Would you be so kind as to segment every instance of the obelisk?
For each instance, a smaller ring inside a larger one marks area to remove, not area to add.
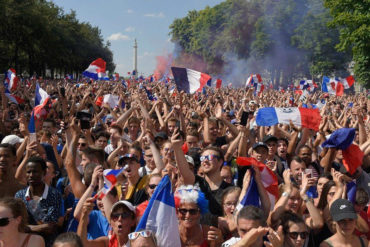
[[[137,44],[137,40],[135,38],[134,44],[134,48],[133,46],[134,50],[134,69],[136,77],[138,75],[137,66],[137,48],[138,48]]]

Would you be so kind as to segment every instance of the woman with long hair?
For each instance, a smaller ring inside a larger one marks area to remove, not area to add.
[[[42,237],[38,235],[29,234],[25,233],[27,226],[27,211],[25,206],[22,200],[10,197],[0,198],[0,246],[25,247],[31,247],[35,246],[40,247],[46,246]]]

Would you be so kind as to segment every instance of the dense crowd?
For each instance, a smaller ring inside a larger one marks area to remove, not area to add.
[[[171,83],[155,82],[132,83],[128,88],[117,82],[105,82],[75,83],[63,81],[40,81],[39,85],[51,96],[43,107],[33,114],[36,80],[27,85],[20,83],[15,93],[26,101],[22,104],[11,103],[5,95],[4,87],[1,85],[0,158],[0,246],[67,246],[112,246],[151,247],[158,246],[155,232],[146,229],[135,233],[135,227],[143,215],[156,188],[164,176],[170,177],[175,200],[181,246],[236,246],[296,246],[368,246],[370,227],[367,211],[370,192],[370,113],[370,101],[365,94],[358,93],[341,97],[315,92],[304,98],[292,91],[265,90],[261,95],[254,95],[253,89],[223,87],[219,89],[209,88],[200,93],[190,94],[169,90]],[[255,121],[258,110],[264,107],[293,107],[318,108],[322,117],[318,132],[292,123],[271,126],[258,126]],[[364,155],[361,165],[353,172],[346,170],[341,149],[322,145],[334,132],[345,128],[354,128],[355,137],[341,137],[358,146]],[[235,160],[239,157],[249,157],[271,170],[278,181],[278,197],[272,198],[268,192],[258,166],[241,166]],[[104,186],[103,171],[107,169],[125,169],[118,177],[118,183],[104,196],[100,195]],[[259,197],[257,206],[239,203],[251,189],[252,183]],[[102,96],[109,94],[119,96],[118,105],[102,100]],[[28,127],[31,117],[35,118],[36,134],[30,132]],[[355,184],[355,191],[349,199],[349,184]]]

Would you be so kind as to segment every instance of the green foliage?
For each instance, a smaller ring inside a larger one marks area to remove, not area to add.
[[[336,47],[338,50],[343,51],[350,48],[352,49],[353,59],[355,61],[355,65],[354,69],[357,81],[361,83],[368,88],[370,87],[370,10],[370,1],[342,0],[325,0],[325,6],[329,8],[330,12],[334,19],[329,23],[331,27],[340,27],[340,42]]]
[[[107,63],[107,70],[114,71],[113,55],[108,45],[104,44],[100,31],[97,27],[93,27],[88,23],[82,23],[77,20],[75,12],[66,13],[52,2],[37,0],[30,0],[26,1],[18,0],[0,0],[0,43],[0,69],[4,71],[13,66],[19,72],[28,71],[31,75],[35,72],[39,75],[44,76],[45,69],[58,70],[67,73],[82,71],[87,67],[90,62],[101,56]]]
[[[232,57],[236,60],[247,60],[247,67],[244,73],[260,73],[269,78],[276,84],[284,83],[289,84],[296,80],[304,77],[311,78],[317,78],[326,75],[336,74],[340,76],[346,72],[347,65],[351,60],[350,53],[345,49],[338,52],[334,47],[339,41],[339,28],[330,29],[327,23],[333,20],[328,10],[324,8],[322,0],[253,0],[249,1],[241,0],[227,0],[212,8],[208,7],[200,11],[192,11],[184,18],[175,20],[170,27],[172,40],[182,48],[184,53],[200,57],[208,66],[208,72],[217,74],[228,73],[221,70],[227,67],[223,65]]]

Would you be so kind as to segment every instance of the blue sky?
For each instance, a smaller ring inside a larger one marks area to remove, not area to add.
[[[169,31],[169,25],[177,18],[181,18],[187,15],[188,11],[193,10],[200,10],[208,6],[213,6],[223,1],[221,0],[116,0],[102,1],[94,0],[53,0],[54,3],[63,8],[65,12],[70,12],[71,9],[76,11],[77,17],[81,22],[89,22],[94,26],[98,26],[105,41],[110,40],[116,66],[116,71],[122,75],[127,75],[127,72],[133,70],[133,47],[135,37],[138,43],[138,68],[139,74],[147,75],[152,74],[156,66],[156,56],[170,53],[173,49],[173,45],[170,41]]]

